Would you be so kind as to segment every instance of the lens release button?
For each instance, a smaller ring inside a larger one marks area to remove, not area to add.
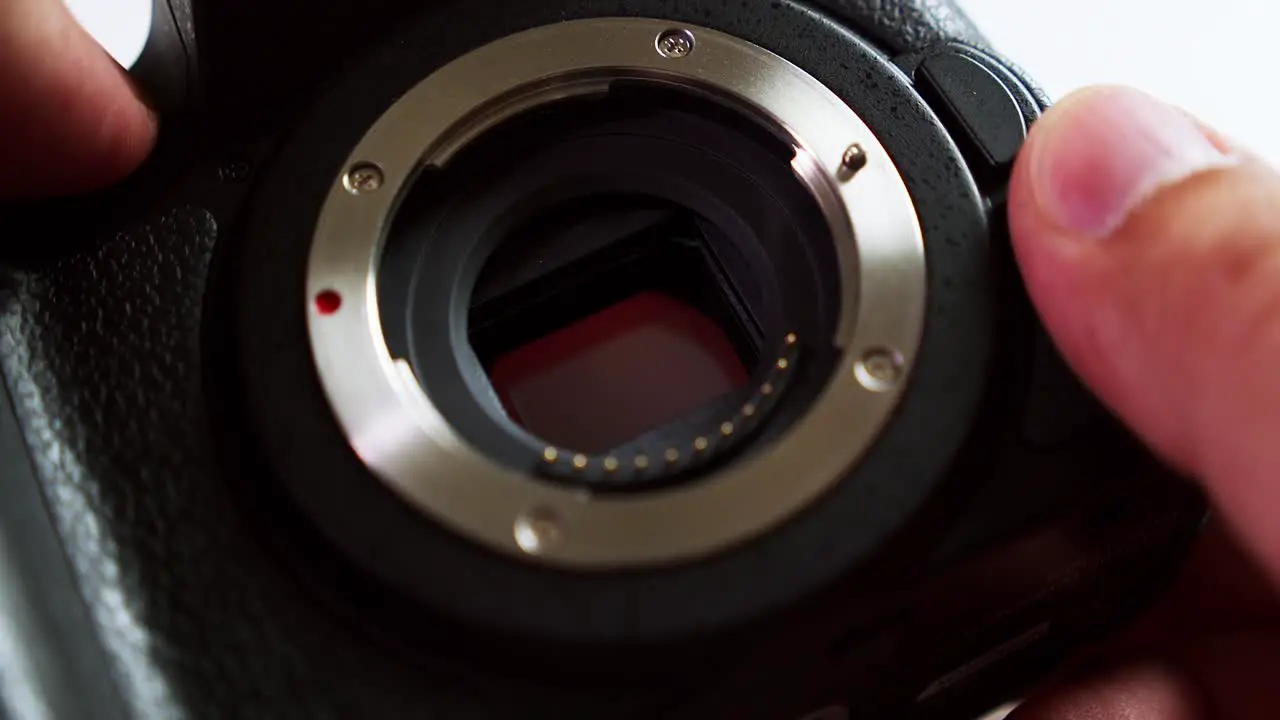
[[[925,59],[916,72],[916,79],[925,95],[953,132],[964,135],[956,138],[970,155],[978,154],[970,162],[981,160],[989,170],[1004,171],[1012,164],[1027,134],[1027,124],[1022,110],[1008,87],[997,75],[974,58],[954,52],[945,52]]]

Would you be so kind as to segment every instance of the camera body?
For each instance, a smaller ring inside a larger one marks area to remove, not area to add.
[[[97,196],[2,208],[0,227],[41,237],[41,242],[8,242],[0,337],[6,387],[4,532],[6,621],[23,629],[12,663],[27,670],[26,691],[4,690],[11,710],[35,696],[59,717],[314,717],[799,718],[824,707],[851,717],[968,718],[1019,695],[1080,646],[1120,627],[1161,591],[1195,537],[1204,508],[1198,494],[1160,465],[1078,385],[1040,329],[1019,283],[1003,224],[1003,198],[1013,154],[1046,101],[948,2],[596,0],[317,3],[312,2],[169,4],[171,62],[161,64],[167,113],[156,153],[134,178]],[[459,56],[523,30],[590,18],[648,18],[726,33],[777,54],[826,85],[867,123],[896,166],[917,210],[929,268],[924,333],[911,381],[888,424],[850,477],[780,527],[719,554],[678,565],[584,573],[529,564],[485,549],[425,516],[374,480],[342,432],[318,380],[302,310],[310,236],[326,192],[365,131],[417,82]]]

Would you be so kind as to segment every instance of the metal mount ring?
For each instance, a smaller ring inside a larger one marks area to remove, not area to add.
[[[926,274],[923,238],[912,200],[888,153],[857,114],[821,83],[791,63],[759,47],[717,31],[655,20],[609,18],[564,22],[511,35],[458,58],[411,88],[372,125],[335,179],[318,218],[308,265],[306,298],[311,349],[323,389],[348,441],[372,474],[429,516],[464,536],[500,552],[563,568],[603,570],[687,561],[718,552],[768,531],[814,502],[849,473],[889,421],[905,387],[924,330]],[[834,342],[843,352],[838,370],[806,413],[766,450],[690,483],[650,493],[598,495],[541,482],[492,461],[465,442],[432,403],[405,361],[392,357],[381,331],[375,279],[385,234],[400,199],[426,166],[444,166],[460,148],[494,125],[527,110],[560,99],[603,90],[619,78],[662,83],[712,97],[752,117],[794,142],[794,171],[820,204],[836,243],[843,305]]]

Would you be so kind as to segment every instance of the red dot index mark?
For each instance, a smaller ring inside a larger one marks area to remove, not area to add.
[[[325,290],[317,294],[315,301],[315,305],[318,312],[323,315],[330,315],[336,312],[340,308],[342,301],[341,295],[335,291],[331,290]]]

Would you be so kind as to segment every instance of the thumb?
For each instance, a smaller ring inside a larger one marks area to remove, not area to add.
[[[1240,157],[1183,112],[1132,90],[1102,87],[1071,96],[1038,122],[1016,167],[1010,197],[1010,221],[1015,248],[1031,294],[1052,336],[1087,384],[1168,461],[1202,481],[1224,516],[1277,582],[1280,577],[1280,323],[1280,176],[1259,162]]]
[[[0,0],[0,127],[0,157],[5,161],[0,172],[0,197],[19,198],[92,190],[124,177],[142,161],[154,140],[156,123],[119,67],[75,20],[61,0]]]

